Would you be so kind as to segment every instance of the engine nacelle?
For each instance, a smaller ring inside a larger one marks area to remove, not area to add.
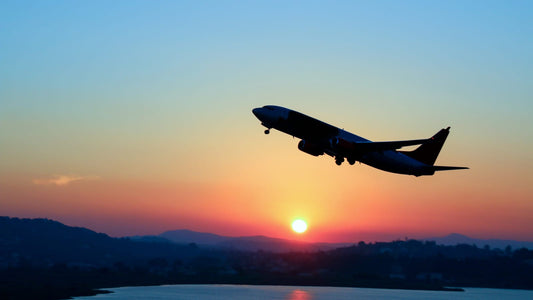
[[[324,153],[324,149],[316,145],[305,141],[306,140],[301,140],[298,144],[298,149],[308,154],[315,156],[323,155]]]

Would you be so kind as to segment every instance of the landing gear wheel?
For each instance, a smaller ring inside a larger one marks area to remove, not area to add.
[[[354,165],[356,161],[355,159],[350,159],[349,157],[348,162],[350,165]]]
[[[265,134],[269,134],[270,132],[269,128],[268,130],[267,128],[264,132]]]
[[[344,158],[342,157],[336,157],[335,162],[336,164],[340,166],[344,161]]]

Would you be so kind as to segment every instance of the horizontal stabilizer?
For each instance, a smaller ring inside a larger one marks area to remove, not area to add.
[[[470,169],[467,167],[463,167],[447,166],[433,166],[433,169],[436,171],[455,170],[464,169]]]

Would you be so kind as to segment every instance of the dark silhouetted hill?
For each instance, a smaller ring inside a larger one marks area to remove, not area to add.
[[[187,244],[194,243],[200,246],[207,246],[228,249],[246,251],[257,251],[259,250],[275,252],[306,251],[324,251],[351,245],[347,243],[309,243],[297,241],[275,238],[264,236],[254,236],[232,237],[181,229],[183,230],[166,231],[158,236],[180,244]]]
[[[492,239],[476,239],[457,233],[453,233],[443,237],[427,238],[422,240],[434,241],[440,245],[452,246],[460,244],[476,245],[478,247],[483,247],[488,246],[492,248],[497,248],[503,250],[509,246],[513,249],[518,249],[522,248],[533,249],[533,242],[519,241],[510,240]]]
[[[229,241],[231,237],[222,236],[210,233],[197,232],[184,229],[179,230],[167,231],[158,236],[167,239],[176,243],[180,243],[184,244],[195,243],[201,245],[207,245],[212,246],[222,242]]]
[[[69,296],[95,294],[95,288],[141,285],[166,284],[251,284],[340,286],[442,290],[444,286],[459,286],[533,289],[533,250],[524,249],[497,249],[464,243],[453,246],[444,246],[431,241],[404,240],[391,242],[359,243],[330,250],[313,250],[315,245],[260,236],[231,238],[207,234],[197,235],[193,232],[181,232],[182,239],[175,243],[161,237],[114,238],[84,228],[70,227],[55,221],[44,219],[24,219],[0,217],[0,299],[64,299]],[[207,246],[201,246],[207,242],[213,243]]]
[[[27,264],[34,266],[50,266],[58,263],[73,264],[86,267],[107,265],[122,261],[127,262],[160,256],[188,256],[194,252],[191,247],[172,243],[157,243],[151,242],[139,243],[126,238],[112,238],[105,234],[95,232],[85,228],[70,227],[55,221],[44,219],[23,219],[4,217],[0,217],[0,268],[16,265]]]
[[[255,251],[259,250],[277,252],[300,251],[325,251],[352,245],[351,243],[310,243],[269,237],[265,236],[253,236],[233,237],[182,229],[165,232],[157,236],[150,236],[130,237],[133,239],[141,241],[155,241],[166,242],[170,241],[180,244],[187,244],[194,243],[200,246],[209,246],[236,250],[251,251]],[[491,248],[497,248],[503,250],[509,246],[513,249],[518,249],[522,248],[533,249],[533,242],[493,239],[484,240],[471,238],[457,233],[453,233],[444,237],[426,238],[421,241],[435,241],[438,245],[453,246],[461,244],[474,245],[481,248],[487,245]]]

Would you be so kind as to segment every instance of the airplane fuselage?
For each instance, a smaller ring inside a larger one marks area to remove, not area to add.
[[[260,120],[263,126],[267,127],[266,134],[272,128],[301,139],[298,148],[307,153],[316,156],[326,154],[335,157],[336,162],[339,166],[346,158],[351,165],[357,161],[379,169],[394,173],[419,176],[424,175],[433,175],[435,171],[434,166],[422,162],[394,149],[376,149],[369,152],[368,148],[375,148],[372,144],[380,145],[380,142],[376,143],[301,113],[279,106],[268,105],[253,110],[254,115]],[[422,144],[426,140],[416,140],[417,144]]]

